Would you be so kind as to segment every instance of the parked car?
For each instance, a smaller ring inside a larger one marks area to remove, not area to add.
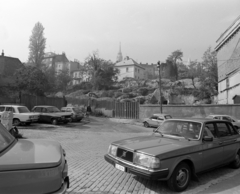
[[[215,119],[226,120],[232,122],[233,126],[237,129],[240,129],[240,120],[234,117],[235,116],[225,115],[208,115],[207,118]]]
[[[30,112],[28,108],[26,106],[18,105],[0,105],[0,118],[4,111],[12,111],[13,113],[13,125],[17,126],[21,124],[24,124],[29,125],[34,122],[37,122],[39,118],[39,114],[38,113],[34,113]]]
[[[204,118],[202,119],[170,119],[163,122],[151,135],[131,138],[117,141],[110,144],[107,154],[104,156],[106,161],[113,165],[117,169],[126,172],[134,174],[141,177],[153,180],[166,180],[171,189],[179,192],[185,190],[188,186],[191,179],[197,179],[197,175],[202,172],[218,167],[229,164],[234,168],[240,168],[240,135],[229,121],[209,119]]]
[[[70,122],[74,121],[78,121],[80,122],[84,117],[84,115],[80,109],[73,107],[62,107],[61,110],[62,112],[66,112],[71,113],[71,118]]]
[[[157,127],[164,121],[168,119],[171,119],[172,117],[171,115],[167,114],[153,114],[150,118],[144,119],[143,124],[146,127]]]
[[[48,106],[40,105],[42,106],[37,106],[33,107],[32,112],[40,113],[39,114],[39,122],[47,123],[51,123],[55,125],[59,124],[60,123],[68,123],[71,119],[71,114],[66,112],[61,112],[57,107],[53,106]]]
[[[67,188],[69,188],[68,165],[65,157],[66,154],[60,143],[53,141],[48,140],[32,139],[17,139],[8,132],[4,126],[0,122],[0,193],[8,194],[17,193],[29,193],[33,194],[50,193],[62,194],[66,192]]]

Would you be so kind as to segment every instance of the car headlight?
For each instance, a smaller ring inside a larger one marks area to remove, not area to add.
[[[115,156],[116,156],[117,152],[117,146],[111,145],[110,144],[108,151],[109,154]]]
[[[146,155],[141,153],[135,153],[134,156],[134,161],[133,159],[134,164],[149,168],[155,169],[160,167],[160,162],[159,158],[158,158],[151,156]]]

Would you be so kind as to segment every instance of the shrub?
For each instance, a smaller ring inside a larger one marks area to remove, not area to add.
[[[132,89],[130,88],[124,88],[123,91],[123,93],[128,93],[132,92]]]
[[[138,92],[143,96],[149,95],[148,94],[148,90],[149,92],[148,88],[144,87],[140,88],[139,87]]]
[[[115,92],[114,95],[115,98],[117,98],[121,96],[122,96],[123,93],[119,92]]]

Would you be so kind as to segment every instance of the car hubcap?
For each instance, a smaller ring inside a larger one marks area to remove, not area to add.
[[[186,169],[180,169],[176,178],[177,182],[177,185],[180,187],[184,187],[186,184],[188,180],[189,175],[189,171]]]

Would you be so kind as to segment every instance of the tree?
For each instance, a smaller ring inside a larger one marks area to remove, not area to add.
[[[44,36],[44,29],[43,25],[39,22],[37,22],[34,27],[32,31],[32,34],[29,40],[30,41],[29,48],[29,54],[28,61],[31,65],[32,64],[38,68],[41,68],[43,59],[44,57],[44,52],[46,43],[46,39]]]
[[[68,69],[64,69],[64,70],[59,71],[56,77],[56,84],[57,90],[59,90],[63,92],[64,93],[66,92],[67,88],[67,87],[72,80],[72,78],[69,74],[69,70]]]
[[[172,62],[173,67],[172,71],[174,72],[171,72],[175,75],[175,79],[178,80],[178,63],[177,65],[178,60],[182,61],[183,54],[181,50],[177,50],[173,52],[167,59],[168,62],[168,60]]]
[[[218,81],[217,62],[216,51],[211,51],[211,47],[209,47],[204,53],[203,57],[202,66],[203,70],[200,77],[200,80],[202,87],[208,90],[210,95],[216,95],[218,91]]]
[[[189,65],[187,73],[187,77],[191,79],[192,81],[192,83],[195,89],[196,89],[196,88],[195,84],[194,79],[198,77],[199,79],[200,75],[201,77],[202,71],[201,63],[200,63],[196,61],[191,61]]]
[[[20,92],[24,91],[34,95],[44,95],[44,92],[47,86],[48,86],[48,82],[44,73],[36,67],[30,66],[26,66],[28,67],[23,67],[17,70],[16,71],[14,75],[15,80],[15,84],[19,91]]]
[[[90,81],[93,86],[94,91],[95,90],[104,89],[109,89],[112,85],[117,79],[116,73],[117,75],[118,71],[118,70],[114,68],[114,65],[111,61],[107,61],[103,59],[99,58],[98,53],[99,52],[95,51],[93,53],[86,58],[84,66],[85,68],[85,74],[89,76],[90,76]]]

